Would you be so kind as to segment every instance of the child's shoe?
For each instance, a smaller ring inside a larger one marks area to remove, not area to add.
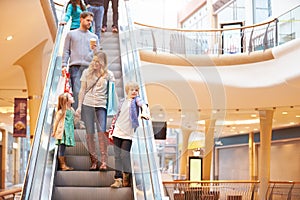
[[[60,170],[65,171],[71,171],[75,169],[72,167],[67,166],[65,157],[63,156],[58,156],[59,166]]]
[[[123,187],[130,187],[131,185],[131,174],[127,173],[123,173]]]
[[[103,26],[101,30],[103,33],[107,31],[107,27],[105,26]]]
[[[112,27],[112,32],[114,33],[118,33],[118,28],[115,26]]]
[[[115,179],[115,182],[110,186],[113,188],[121,188],[122,186],[122,178],[119,178]]]

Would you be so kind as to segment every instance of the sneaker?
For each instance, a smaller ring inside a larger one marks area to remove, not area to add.
[[[118,28],[115,26],[112,27],[112,32],[114,33],[118,33]]]
[[[113,188],[121,188],[122,186],[122,178],[119,178],[115,179],[115,182],[110,186]]]
[[[102,26],[101,32],[106,32],[107,31],[107,27],[105,25],[103,28]]]

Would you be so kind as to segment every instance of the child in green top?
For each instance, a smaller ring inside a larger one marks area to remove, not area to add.
[[[65,151],[66,147],[73,146],[75,146],[74,129],[74,120],[75,112],[71,105],[74,101],[74,100],[70,93],[62,93],[58,98],[58,108],[55,117],[53,125],[53,129],[52,138],[53,136],[56,140],[56,144],[58,145],[58,153],[59,167],[62,171],[66,171],[73,170],[73,169],[74,168],[67,166],[65,158]]]

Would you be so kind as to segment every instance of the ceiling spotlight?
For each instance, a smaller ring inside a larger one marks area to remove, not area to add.
[[[282,112],[283,115],[287,115],[289,113],[285,111]]]
[[[6,40],[9,41],[13,39],[13,36],[11,35],[9,36],[8,37],[7,35]]]

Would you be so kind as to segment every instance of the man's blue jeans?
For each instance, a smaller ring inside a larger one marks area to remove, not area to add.
[[[104,12],[104,6],[91,6],[87,9],[90,13],[91,11],[94,15],[94,31],[97,36],[98,36],[99,41],[100,43],[101,35],[101,31],[103,18]]]
[[[73,94],[74,102],[72,105],[72,107],[76,110],[78,106],[78,96],[81,85],[80,79],[83,71],[84,69],[88,68],[88,66],[74,65],[70,66],[69,69],[70,77],[71,81],[71,85]]]

